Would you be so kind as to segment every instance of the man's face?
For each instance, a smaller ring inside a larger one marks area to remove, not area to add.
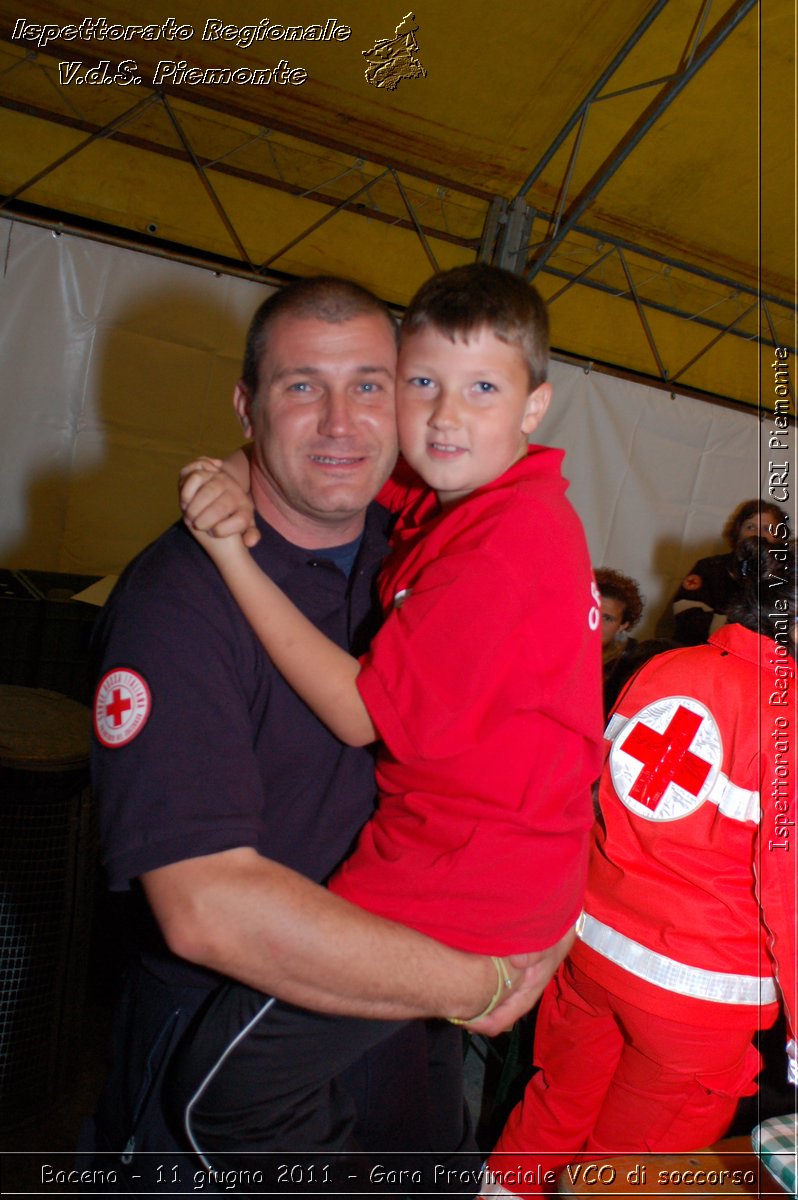
[[[397,454],[394,400],[396,341],[388,320],[375,312],[332,324],[314,317],[286,314],[279,316],[269,330],[267,344],[259,368],[259,382],[254,396],[240,383],[234,401],[246,435],[254,438],[252,487],[257,509],[279,532],[297,544],[311,548],[341,544],[354,539],[362,529],[365,510],[391,472]]]
[[[601,626],[601,644],[603,649],[612,644],[619,632],[628,628],[628,622],[623,621],[624,607],[622,602],[616,598],[602,595],[601,602],[602,621]]]

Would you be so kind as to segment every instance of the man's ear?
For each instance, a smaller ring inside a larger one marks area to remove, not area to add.
[[[522,432],[528,436],[533,433],[540,423],[548,410],[552,394],[552,386],[548,383],[542,383],[534,391],[530,392],[527,398],[522,425]]]
[[[233,399],[233,406],[237,415],[245,437],[249,439],[253,436],[253,424],[251,414],[253,399],[249,389],[243,380],[239,380],[235,387]]]

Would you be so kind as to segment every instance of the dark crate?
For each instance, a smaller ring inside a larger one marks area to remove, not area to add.
[[[38,571],[25,569],[16,573],[42,595],[44,609],[37,665],[36,687],[58,692],[70,698],[86,704],[91,704],[92,681],[90,674],[89,646],[93,625],[99,610],[96,606],[73,600],[72,596],[98,580],[102,576]]]
[[[96,582],[101,576],[42,571],[26,569],[3,573],[9,595],[8,602],[0,605],[0,682],[49,689],[86,704],[91,702],[92,684],[89,653],[90,633],[99,610],[96,606],[73,600],[74,594]],[[11,598],[11,594],[27,595],[28,600]]]
[[[13,571],[2,569],[0,573],[0,683],[22,686],[35,686],[44,615],[44,608],[40,594]]]
[[[15,575],[45,600],[58,602],[72,600],[73,596],[99,580],[103,576],[82,574],[33,570],[28,568],[15,571]],[[82,602],[75,602],[82,606]]]
[[[94,821],[88,788],[90,711],[61,696],[36,689],[0,686],[0,721],[4,733],[0,756],[0,1130],[8,1128],[47,1109],[66,1092],[75,1079],[83,1019],[86,973],[97,853]]]

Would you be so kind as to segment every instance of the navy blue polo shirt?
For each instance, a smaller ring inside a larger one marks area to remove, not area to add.
[[[357,833],[374,808],[375,791],[371,750],[344,746],[317,719],[277,673],[214,566],[180,522],[139,555],[124,572],[103,613],[97,629],[98,678],[110,681],[97,694],[92,762],[93,787],[99,802],[102,856],[112,890],[126,890],[140,874],[179,861],[247,845],[321,883],[350,851]],[[363,653],[379,621],[373,581],[387,548],[388,513],[376,503],[369,510],[362,542],[350,579],[327,558],[289,543],[259,518],[262,539],[252,553],[259,565],[327,636],[355,653]],[[141,695],[136,724],[125,724],[136,705]]]

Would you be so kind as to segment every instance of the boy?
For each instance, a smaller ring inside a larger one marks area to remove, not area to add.
[[[548,408],[546,310],[539,296],[519,276],[476,264],[435,276],[415,296],[403,320],[397,391],[397,423],[404,460],[420,477],[387,485],[380,499],[400,512],[379,584],[386,621],[367,655],[357,661],[321,636],[253,564],[238,538],[207,538],[202,494],[194,495],[201,476],[184,490],[187,520],[211,554],[276,665],[322,721],[349,745],[382,741],[376,766],[380,801],[351,858],[329,883],[337,894],[462,949],[502,956],[551,945],[569,931],[580,911],[592,810],[589,790],[600,764],[599,608],[581,526],[564,496],[560,452],[527,444]],[[341,1021],[288,1009],[234,984],[223,991],[186,1052],[177,1090],[194,1147],[218,1160],[225,1149],[286,1149],[294,1105],[321,1105],[325,1067],[333,1056],[345,1061],[349,1046],[384,1036],[383,1023]],[[257,1086],[267,1070],[272,1083],[280,1054],[289,1064],[283,1108],[264,1110]],[[345,1145],[346,1121],[332,1100],[315,1149]],[[294,404],[313,404],[318,385],[312,376],[280,381]],[[292,1073],[310,1045],[319,1071],[300,1093]],[[507,968],[496,956],[497,988],[489,1009],[501,999]],[[329,464],[330,471],[347,471],[345,456]],[[369,384],[362,385],[362,403],[369,405]]]

